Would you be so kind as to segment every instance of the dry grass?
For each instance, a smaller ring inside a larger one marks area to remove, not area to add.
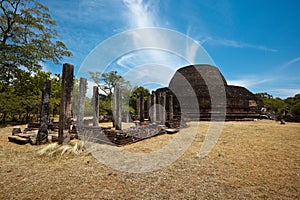
[[[28,145],[22,146],[8,142],[7,136],[11,134],[12,127],[0,128],[0,199],[300,199],[300,124],[292,123],[281,125],[277,122],[264,120],[253,122],[226,122],[221,137],[212,152],[205,159],[200,159],[196,156],[201,146],[209,124],[208,122],[200,122],[200,129],[191,147],[172,165],[161,170],[149,173],[133,174],[114,170],[100,163],[89,154],[81,154],[67,153],[60,157],[62,150],[55,156],[49,156],[49,152],[53,152],[55,148],[46,150],[43,156],[38,155],[37,151],[42,148],[51,148],[46,145],[41,147]],[[168,143],[176,135],[162,135],[123,147],[127,150],[137,152],[150,152]],[[183,134],[190,129],[185,129],[176,134]]]
[[[45,145],[40,149],[36,153],[42,156],[44,155],[53,156],[59,156],[57,155],[63,156],[71,154],[72,155],[78,155],[82,154],[86,152],[86,150],[84,147],[84,141],[76,140],[71,140],[69,144],[65,145],[60,145],[57,143],[53,143],[46,145]]]

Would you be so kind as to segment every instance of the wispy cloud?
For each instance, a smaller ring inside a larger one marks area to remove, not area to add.
[[[168,85],[171,78],[175,72],[174,68],[168,67],[170,66],[155,64],[149,64],[145,65],[142,65],[128,71],[123,77],[127,80],[132,80],[131,84],[135,85],[139,85],[146,86],[146,85],[150,86],[154,84],[162,86],[166,86]],[[151,89],[157,89],[155,88],[148,88]],[[170,77],[166,77],[166,75],[168,76]]]
[[[247,88],[258,85],[272,81],[271,79],[249,79],[245,78],[247,79],[231,80],[227,80],[228,85],[232,85],[245,87]]]
[[[249,78],[230,80],[227,81],[228,85],[230,85],[241,86],[246,88],[255,93],[258,92],[266,92],[273,95],[274,97],[278,97],[283,98],[292,97],[296,94],[300,94],[300,87],[299,89],[297,85],[291,85],[287,82],[279,77],[273,77],[273,79],[265,79],[261,77],[255,77],[257,78],[250,77]]]
[[[153,27],[158,25],[159,21],[157,17],[155,16],[155,12],[157,9],[155,4],[149,2],[151,1],[146,2],[142,0],[123,0],[124,4],[126,5],[129,10],[129,12],[127,16],[131,28],[136,28]]]
[[[211,37],[207,37],[200,41],[201,44],[205,44],[204,43],[211,45],[218,45],[231,47],[238,48],[251,48],[260,50],[265,51],[276,52],[279,50],[275,49],[266,47],[267,46],[251,44],[240,41],[233,40],[221,39],[216,39]]]
[[[95,83],[95,82],[87,80],[87,89],[86,96],[90,98],[93,96],[93,87],[98,85]],[[100,89],[99,93],[103,94],[103,93]]]
[[[129,33],[131,38],[133,52],[124,55],[118,59],[117,64],[121,71],[125,72],[124,76],[135,84],[155,84],[167,86],[170,79],[174,73],[182,64],[187,62],[175,55],[169,52],[172,46],[174,50],[174,42],[167,33],[166,31],[155,29],[145,29],[140,31],[134,31]],[[157,12],[159,9],[158,1],[132,0],[122,0],[126,8],[124,11],[127,21],[127,26],[133,29],[140,28],[146,28],[161,27],[160,19]],[[198,49],[194,46],[190,46],[186,45],[186,51],[188,51],[187,55],[190,55],[189,59],[193,59]]]
[[[274,94],[273,95],[273,96],[283,98],[292,97],[296,95],[296,94],[300,94],[300,88],[292,88],[294,89],[288,88],[283,88],[277,89],[277,88],[275,89],[270,89],[270,93]]]
[[[142,85],[154,83],[158,84],[162,86],[167,86],[171,78],[176,70],[175,66],[179,67],[187,65],[187,61],[179,57],[167,52],[163,51],[152,50],[146,49],[147,50],[142,50],[132,53],[126,54],[116,61],[116,65],[112,65],[110,69],[117,70],[127,80],[131,81],[132,84],[137,85]],[[155,59],[148,57],[156,55]]]
[[[288,67],[293,64],[298,62],[299,60],[300,62],[300,57],[297,57],[293,59],[288,61],[289,62],[284,63],[282,67],[283,69]]]

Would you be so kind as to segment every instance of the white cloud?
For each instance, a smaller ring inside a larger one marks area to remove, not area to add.
[[[125,80],[130,80],[133,85],[145,85],[154,84],[164,86],[168,86],[170,80],[174,74],[176,70],[176,69],[164,65],[154,64],[145,64],[147,65],[142,65],[134,68],[127,72],[124,76]]]
[[[158,24],[158,20],[155,16],[155,12],[156,8],[154,4],[150,4],[150,0],[149,2],[146,2],[142,0],[123,0],[124,4],[126,5],[130,12],[128,16],[128,20],[130,25],[131,25],[131,28],[139,28],[152,27]]]
[[[133,65],[134,67],[134,54],[127,54],[125,55],[124,55],[117,60],[118,67],[119,66],[120,66],[128,70],[130,70]]]
[[[106,72],[116,70],[121,75],[140,66],[149,65],[158,65],[171,67],[175,70],[187,64],[204,62],[209,64],[211,60],[207,54],[193,41],[180,33],[166,29],[156,28],[148,28],[151,27],[158,26],[159,28],[160,21],[155,12],[158,8],[158,4],[152,4],[159,1],[127,0],[123,0],[123,9],[120,9],[119,16],[126,16],[124,21],[127,26],[134,29],[116,35],[116,37],[112,37],[108,39],[95,48],[89,59],[86,59],[81,66],[88,71],[101,71],[102,67]],[[148,82],[150,77],[152,77],[156,83],[167,86],[168,82],[164,82],[171,76],[170,72],[154,68],[153,70],[142,70],[134,72],[135,76],[129,76],[132,78],[138,79],[146,74],[145,78]],[[109,45],[105,52],[102,52],[101,49],[104,45],[109,43],[114,43],[113,45]],[[162,77],[159,82],[156,78],[158,77]],[[98,55],[98,48],[101,53]],[[103,56],[107,54],[113,54],[111,55]],[[119,38],[124,38],[123,40]],[[103,64],[98,64],[102,62]]]
[[[283,88],[277,89],[277,88],[275,89],[270,89],[270,93],[274,94],[273,95],[273,96],[283,98],[292,97],[296,95],[296,94],[300,94],[300,88],[293,88],[295,89],[287,88]]]
[[[290,60],[284,64],[283,64],[282,68],[286,68],[295,63],[299,61],[300,61],[300,57],[297,57],[295,58],[291,60]]]
[[[219,45],[231,47],[238,48],[251,48],[260,50],[273,52],[277,52],[278,50],[271,48],[266,47],[262,45],[256,45],[243,42],[239,41],[223,39],[216,39],[211,37],[207,37],[201,41],[201,44],[207,43],[208,44],[215,45]]]
[[[253,86],[263,84],[261,83],[266,83],[272,81],[269,79],[241,79],[237,80],[227,80],[228,85],[232,85],[245,87],[248,88]]]
[[[261,80],[259,77],[255,78],[250,77],[250,78],[241,79],[235,80],[229,80],[227,81],[228,85],[241,86],[246,88],[255,93],[258,92],[266,92],[274,96],[274,97],[278,97],[283,98],[292,97],[296,94],[300,94],[300,88],[294,87],[296,85],[289,87],[291,88],[285,88],[290,86],[286,83],[279,77],[271,79],[265,79],[261,78]]]
[[[87,80],[87,89],[86,96],[90,98],[92,98],[93,94],[93,87],[98,85],[94,82]]]

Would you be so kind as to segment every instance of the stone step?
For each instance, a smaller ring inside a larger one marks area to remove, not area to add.
[[[9,143],[10,142],[14,142],[14,143],[23,145],[24,144],[30,143],[30,138],[26,138],[15,135],[13,136],[8,136]]]

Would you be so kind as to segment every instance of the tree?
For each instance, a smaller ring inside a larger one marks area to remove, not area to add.
[[[111,99],[113,92],[114,87],[118,84],[120,85],[120,87],[126,88],[130,88],[130,84],[129,81],[125,81],[123,77],[117,74],[117,71],[112,71],[107,73],[95,72],[89,72],[90,75],[99,88],[101,90]]]
[[[77,113],[79,109],[78,107],[79,91],[79,82],[78,80],[74,78],[73,88],[72,99],[72,105],[73,115],[77,116]],[[84,115],[85,116],[89,116],[93,115],[93,108],[91,103],[91,99],[87,97],[85,97]],[[85,88],[88,89],[88,88],[89,87]]]
[[[130,95],[129,106],[133,108],[134,108],[135,112],[137,109],[136,104],[137,98],[143,90],[144,94],[144,100],[147,100],[150,94],[149,90],[141,86],[138,87],[137,85],[133,90],[131,97]]]
[[[116,71],[112,71],[107,73],[93,72],[89,72],[91,76],[91,77],[98,86],[103,92],[105,94],[99,94],[100,101],[99,104],[100,114],[106,116],[104,115],[108,115],[112,116],[112,99],[114,87],[118,84],[119,84],[122,94],[122,108],[123,113],[122,114],[124,117],[126,114],[128,119],[128,113],[134,111],[134,109],[129,105],[132,92],[132,88],[130,82],[125,80],[122,76],[118,75]]]
[[[51,78],[51,87],[50,104],[50,113],[52,113],[52,117],[54,120],[55,115],[58,115],[59,113],[60,104],[61,86],[61,79],[60,74],[55,74],[55,76]]]
[[[283,109],[287,107],[287,105],[284,100],[283,100],[280,98],[279,97],[275,98],[271,95],[267,93],[258,93],[254,95],[256,96],[262,100],[263,100],[264,104],[264,108],[265,106],[268,110],[273,111],[276,113],[280,112]]]
[[[10,85],[3,88],[0,92],[0,112],[2,115],[2,121],[4,124],[7,116],[11,121],[28,122],[33,115],[39,114],[41,102],[41,92],[43,85],[44,80],[50,79],[50,72],[46,73],[47,72],[39,72],[32,75],[28,72],[24,71],[20,71],[16,76],[16,80],[14,81],[14,85]]]
[[[32,0],[0,0],[0,84],[8,85],[15,80],[15,76],[21,71],[37,72],[42,69],[41,62],[50,61],[57,63],[65,56],[71,56],[72,54],[67,49],[66,45],[62,42],[57,40],[58,34],[54,28],[56,24],[49,13],[49,9],[45,6]]]
[[[284,100],[286,104],[287,104],[290,109],[291,113],[296,116],[300,116],[300,94],[296,94],[294,97],[290,97]]]
[[[273,96],[265,92],[263,93],[256,93],[255,96],[261,99],[273,99]]]

